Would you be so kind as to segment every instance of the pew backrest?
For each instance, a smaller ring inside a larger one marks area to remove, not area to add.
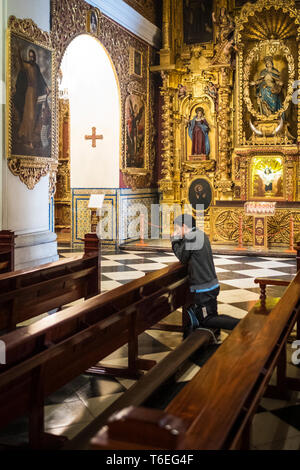
[[[132,335],[138,335],[189,301],[190,296],[186,268],[178,262],[171,266],[145,276],[108,292],[89,299],[80,304],[37,321],[30,326],[15,330],[0,337],[6,346],[6,365],[0,365],[0,422],[3,426],[26,411],[34,399],[34,391],[39,390],[45,397],[56,390],[120,347],[128,343]],[[37,386],[37,378],[43,383]]]
[[[86,298],[99,294],[99,263],[98,254],[94,254],[79,256],[72,258],[65,258],[55,262],[29,269],[14,271],[0,275],[0,331],[15,328],[17,324],[25,321],[41,314],[61,307],[82,297]]]

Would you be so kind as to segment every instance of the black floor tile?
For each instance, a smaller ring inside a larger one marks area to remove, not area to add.
[[[217,273],[217,278],[218,276],[219,281],[225,280],[229,280],[242,279],[250,278],[250,276],[245,275],[229,271],[227,272],[221,273]]]
[[[273,410],[272,413],[282,420],[295,428],[299,431],[300,431],[300,403],[299,405],[282,408],[277,410]]]

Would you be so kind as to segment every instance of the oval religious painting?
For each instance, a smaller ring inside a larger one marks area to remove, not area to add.
[[[212,191],[211,187],[209,183],[206,179],[202,178],[198,178],[192,182],[190,186],[188,195],[189,201],[193,208],[193,209],[197,209],[196,206],[199,205],[203,205],[205,211],[211,203],[212,199]]]

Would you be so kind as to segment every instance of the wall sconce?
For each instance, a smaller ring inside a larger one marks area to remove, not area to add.
[[[103,203],[105,196],[105,194],[92,194],[89,201],[88,208],[91,209],[91,232],[94,233],[97,231],[97,226],[99,222],[100,218],[97,214],[97,211],[102,208]]]

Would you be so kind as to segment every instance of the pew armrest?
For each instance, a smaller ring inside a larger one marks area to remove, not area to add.
[[[256,278],[254,281],[257,285],[257,282],[260,286],[268,286],[266,285],[275,286],[287,286],[289,285],[291,281],[286,281],[278,279],[257,278]]]
[[[266,287],[269,286],[289,286],[290,282],[290,281],[281,280],[277,279],[257,278],[255,280],[254,278],[254,283],[259,284],[260,290],[260,299],[262,308],[266,308]]]

